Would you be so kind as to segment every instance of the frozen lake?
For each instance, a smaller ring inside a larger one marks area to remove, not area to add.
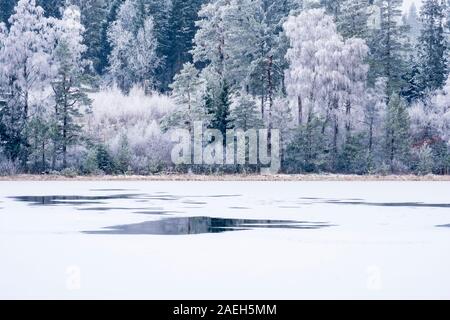
[[[44,298],[71,299],[88,298],[157,299],[343,299],[450,298],[450,182],[106,182],[0,182],[0,298]]]

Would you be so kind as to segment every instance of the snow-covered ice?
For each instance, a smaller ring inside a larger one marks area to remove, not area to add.
[[[98,182],[0,182],[0,298],[40,298],[75,299],[88,298],[159,299],[345,299],[450,298],[450,226],[450,182],[107,182]],[[216,233],[184,234],[145,234],[145,230],[132,234],[108,227],[136,225],[165,219],[203,217],[236,219],[296,221],[318,226],[313,228],[245,228],[250,230]],[[80,196],[76,198],[54,199],[54,203],[38,204],[41,198],[16,198],[50,196]]]

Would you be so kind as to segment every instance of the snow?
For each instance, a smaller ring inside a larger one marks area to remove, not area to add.
[[[334,299],[419,299],[450,298],[450,228],[436,226],[450,224],[449,207],[435,205],[449,203],[450,182],[122,182],[0,182],[0,298],[86,299],[111,298],[134,299]],[[311,230],[262,229],[214,234],[168,236],[144,235],[94,235],[81,232],[101,230],[105,227],[150,221],[167,217],[137,214],[133,213],[147,207],[161,207],[179,217],[205,216],[225,218],[292,220],[331,223],[333,227]],[[106,200],[104,204],[80,205],[36,206],[10,198],[15,196],[68,195],[109,195],[114,194],[177,195],[173,201],[153,199],[141,203],[133,199]],[[129,210],[81,211],[76,209],[102,206],[134,208]],[[335,204],[335,200],[373,204]],[[92,189],[126,189],[130,191],[96,191]],[[381,206],[381,203],[397,203],[397,206]],[[226,194],[231,197],[207,197]],[[406,205],[421,202],[421,206]]]

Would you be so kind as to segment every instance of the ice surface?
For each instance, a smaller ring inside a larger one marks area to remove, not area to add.
[[[75,299],[88,298],[161,299],[311,299],[357,298],[361,299],[434,298],[450,298],[450,227],[450,183],[446,182],[103,182],[0,182],[0,298],[40,298]],[[125,234],[104,232],[119,226],[137,226],[172,218],[203,220],[208,222],[237,219],[247,222],[242,231],[192,234]],[[281,228],[252,227],[246,220],[276,220]],[[285,223],[293,221],[327,225],[322,228],[282,228]]]

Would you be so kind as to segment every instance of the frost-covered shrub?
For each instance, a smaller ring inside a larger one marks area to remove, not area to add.
[[[0,153],[0,176],[3,176],[14,175],[18,173],[19,173],[20,169],[18,162],[14,162],[10,160],[5,157]]]
[[[142,89],[134,88],[129,95],[125,95],[119,90],[114,88],[94,93],[90,96],[93,101],[92,112],[87,118],[85,127],[88,135],[94,144],[105,146],[115,164],[113,172],[118,173],[130,173],[147,174],[159,171],[171,165],[170,154],[172,147],[169,133],[163,133],[159,124],[162,118],[175,110],[175,104],[170,97],[159,94],[146,95]]]
[[[432,173],[433,167],[433,152],[431,148],[427,145],[424,145],[414,153],[417,160],[416,173],[420,175],[426,175]]]
[[[65,177],[69,178],[73,178],[77,176],[78,174],[78,170],[74,168],[70,167],[71,168],[66,168],[61,171],[60,174]]]

